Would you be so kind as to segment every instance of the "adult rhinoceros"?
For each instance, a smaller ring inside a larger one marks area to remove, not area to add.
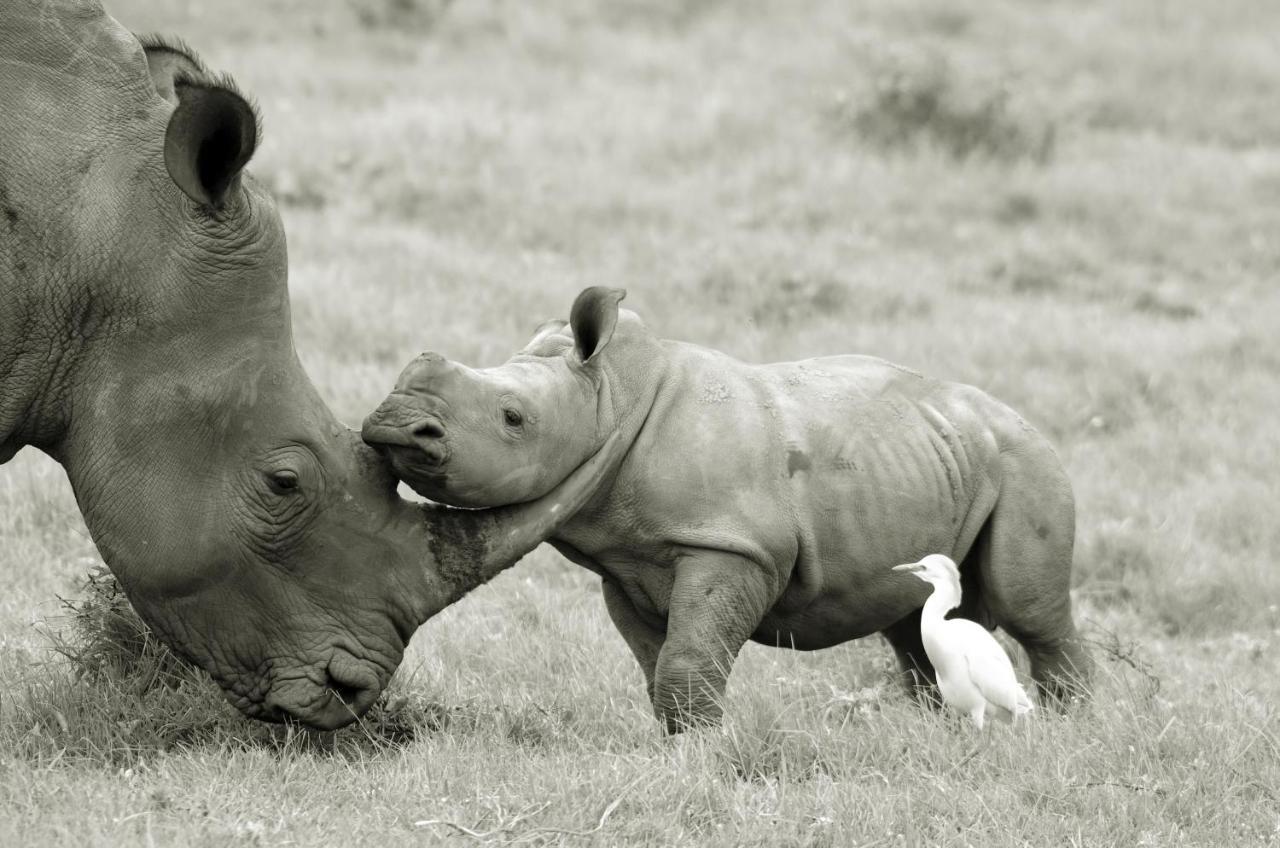
[[[28,444],[47,452],[65,467],[92,537],[140,614],[167,643],[208,670],[244,714],[265,719],[292,717],[322,729],[345,724],[369,706],[395,669],[410,635],[426,617],[528,551],[579,503],[600,463],[588,464],[576,482],[533,504],[503,512],[426,510],[401,501],[379,459],[330,415],[293,353],[286,284],[286,253],[281,221],[267,193],[243,172],[258,139],[256,116],[243,97],[183,48],[135,38],[89,0],[4,0],[0,19],[0,463]]]
[[[1076,690],[1090,664],[1077,639],[1069,593],[1075,509],[1069,482],[1049,443],[1006,406],[973,387],[936,381],[872,357],[848,356],[766,365],[749,365],[703,347],[658,339],[633,312],[618,310],[621,290],[585,289],[572,308],[570,322],[549,322],[522,351],[503,366],[475,371],[428,352],[405,367],[392,394],[365,421],[363,437],[389,454],[396,473],[421,493],[443,502],[481,507],[539,496],[609,438],[623,437],[630,449],[598,496],[558,530],[551,542],[569,558],[600,574],[608,611],[644,671],[653,706],[669,730],[716,717],[732,659],[747,640],[813,650],[880,631],[888,638],[909,676],[935,677],[921,642],[920,610],[928,591],[920,581],[894,573],[891,567],[936,552],[960,560],[965,599],[959,614],[1006,629],[1027,651],[1040,690],[1059,699]]]

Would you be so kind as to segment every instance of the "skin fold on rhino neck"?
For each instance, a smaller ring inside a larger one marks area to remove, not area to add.
[[[8,366],[8,377],[0,386],[2,397],[22,403],[23,413],[14,419],[8,437],[15,450],[26,445],[36,447],[60,461],[67,455],[66,443],[71,431],[76,409],[85,407],[90,401],[87,390],[92,379],[85,374],[96,351],[108,346],[115,335],[124,333],[126,325],[136,326],[136,319],[124,318],[91,299],[64,306],[69,316],[37,319],[35,332],[29,331],[36,338],[50,339],[45,355],[37,357],[23,357]]]
[[[95,281],[81,280],[64,266],[78,265],[76,241],[53,221],[38,228],[19,212],[16,198],[6,195],[0,173],[0,197],[6,205],[3,214],[13,216],[7,236],[0,230],[0,383],[0,464],[8,460],[22,447],[30,444],[55,456],[69,426],[73,396],[85,362],[91,360],[94,350],[112,337],[137,325],[137,315],[143,308],[139,294],[113,285],[109,274]],[[49,268],[42,259],[49,245],[62,245],[58,264]],[[53,296],[52,287],[70,288]]]
[[[120,134],[136,123],[136,102],[150,96],[145,75],[129,72],[146,66],[139,49],[117,25],[103,26],[102,10],[88,7],[82,19],[23,31],[22,20],[29,4],[16,4],[2,13],[13,28],[0,27],[0,52],[13,59],[14,85],[0,86],[0,115],[5,115],[5,130],[0,135],[0,464],[27,444],[55,454],[68,426],[73,391],[84,363],[92,360],[98,347],[115,334],[132,332],[147,315],[147,272],[138,273],[137,263],[157,254],[157,245],[146,242],[150,222],[138,212],[149,207],[156,181],[165,178],[161,169],[138,165],[134,147],[122,150]],[[94,66],[103,78],[61,68],[58,51],[49,44],[72,38],[77,62],[87,60],[99,46],[104,51]],[[47,108],[36,118],[27,101],[52,103],[49,90],[61,91],[69,78],[79,86],[65,101],[73,108]],[[60,13],[55,4],[39,12],[54,17]],[[115,65],[121,50],[128,52],[128,61]]]
[[[594,450],[608,438],[622,439],[629,453],[652,413],[662,401],[662,387],[671,379],[666,369],[653,369],[653,362],[666,359],[654,357],[648,347],[660,342],[639,326],[621,326],[598,366],[604,372],[597,376],[596,407],[594,411],[596,427],[600,440]],[[595,502],[604,498],[608,487],[602,485],[600,493],[583,507],[582,513],[590,513]],[[569,469],[565,468],[552,477],[560,480]],[[627,459],[625,453],[618,464]],[[635,378],[642,373],[644,378]]]

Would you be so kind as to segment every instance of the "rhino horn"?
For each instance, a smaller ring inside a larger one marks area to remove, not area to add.
[[[615,432],[597,452],[550,492],[534,501],[491,509],[472,510],[432,505],[426,506],[429,525],[428,541],[443,587],[445,604],[451,603],[478,586],[487,582],[545,541],[565,522],[572,518],[603,486],[625,452],[621,434]]]

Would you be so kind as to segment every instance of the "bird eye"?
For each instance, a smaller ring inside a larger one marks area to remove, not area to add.
[[[519,411],[513,408],[506,408],[503,413],[505,423],[509,426],[515,428],[521,427],[524,422],[523,417]]]
[[[278,495],[286,495],[296,491],[299,485],[298,475],[292,470],[283,469],[270,472],[267,476],[267,482],[272,491]]]

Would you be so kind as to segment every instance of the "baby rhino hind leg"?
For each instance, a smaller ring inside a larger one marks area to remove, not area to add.
[[[977,543],[983,598],[996,623],[1013,636],[1029,654],[1032,675],[1043,698],[1061,703],[1086,696],[1091,663],[1082,645],[1071,613],[1070,584],[1074,538],[1075,509],[1070,484],[1052,448],[1035,434],[1030,435],[1020,451],[1003,453],[1001,487],[997,503]]]

